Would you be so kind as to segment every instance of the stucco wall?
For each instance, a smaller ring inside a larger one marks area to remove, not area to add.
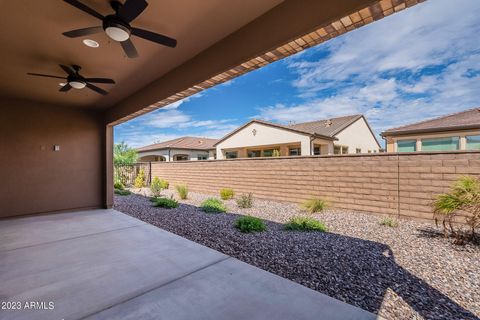
[[[212,152],[200,150],[173,149],[170,150],[166,149],[162,150],[155,150],[151,151],[139,152],[138,154],[140,158],[144,157],[153,156],[161,156],[165,157],[166,161],[173,161],[174,155],[188,155],[191,161],[198,161],[198,155],[205,155],[209,159],[213,159],[214,156]],[[147,158],[143,161],[152,161]]]
[[[342,131],[337,135],[338,141],[333,142],[336,145],[349,146],[348,153],[351,154],[356,153],[356,148],[361,148],[361,153],[367,153],[369,149],[373,152],[379,152],[379,146],[376,141],[375,138],[369,129],[363,117],[362,117]]]
[[[465,174],[480,176],[480,152],[456,152],[454,153],[379,154],[361,155],[266,158],[260,159],[243,159],[174,163],[156,163],[152,165],[152,175],[167,179],[172,186],[179,183],[186,183],[192,191],[205,192],[218,195],[219,188],[231,187],[238,193],[252,192],[255,198],[262,198],[283,201],[300,202],[311,197],[325,197],[334,207],[383,214],[390,214],[423,219],[432,219],[431,201],[436,194],[446,192],[454,180]]]
[[[104,146],[103,141],[105,133],[101,118],[91,111],[79,110],[14,100],[2,100],[2,113],[0,120],[0,217],[82,208],[99,207],[103,206],[103,160],[102,155]],[[54,145],[60,145],[60,151],[53,151]]]
[[[310,155],[310,137],[308,136],[285,130],[280,129],[254,122],[245,127],[217,145],[217,159],[223,159],[223,155],[222,150],[267,145],[271,145],[291,143],[301,143],[302,155]],[[253,134],[253,130],[255,130],[255,135]]]

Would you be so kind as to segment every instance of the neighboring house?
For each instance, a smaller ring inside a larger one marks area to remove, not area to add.
[[[408,125],[387,130],[381,134],[386,141],[387,148],[387,152],[404,152],[427,151],[442,151],[465,150],[480,150],[480,108],[475,108],[461,112],[440,117]]]
[[[146,146],[137,149],[140,162],[161,161],[178,161],[201,160],[215,159],[215,148],[213,145],[219,140],[197,137],[183,137],[171,140]]]
[[[217,159],[255,157],[269,157],[276,153],[283,156],[342,154],[379,152],[380,146],[375,136],[363,115],[354,115],[289,125],[282,125],[260,120],[252,120],[225,136],[215,144]]]

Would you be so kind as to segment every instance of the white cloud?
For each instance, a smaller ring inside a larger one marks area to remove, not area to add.
[[[319,46],[313,50],[328,50],[328,55],[314,61],[309,61],[307,57],[300,56],[288,61],[288,67],[297,75],[292,85],[298,89],[299,95],[305,102],[292,105],[278,104],[261,108],[258,117],[273,121],[286,123],[290,121],[300,122],[349,114],[364,113],[378,134],[388,128],[474,107],[480,105],[480,44],[478,37],[480,25],[475,21],[480,14],[480,0],[436,0],[426,2],[347,34]]]

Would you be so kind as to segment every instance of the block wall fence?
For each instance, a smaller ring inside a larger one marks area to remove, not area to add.
[[[447,191],[454,181],[463,175],[480,176],[480,152],[456,152],[442,153],[386,153],[362,155],[348,155],[293,157],[173,162],[160,162],[152,163],[152,177],[156,176],[167,179],[172,187],[181,183],[188,184],[189,190],[218,195],[219,189],[226,187],[233,188],[237,194],[251,192],[257,198],[299,203],[312,197],[321,197],[327,199],[333,207],[377,214],[387,214],[426,220],[432,219],[431,203],[436,195]]]

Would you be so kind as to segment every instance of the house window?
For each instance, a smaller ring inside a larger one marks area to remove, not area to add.
[[[321,150],[319,146],[315,146],[317,147],[314,147],[314,153],[312,154],[316,155],[320,155],[321,154]]]
[[[342,154],[348,154],[348,147],[346,146],[342,146]]]
[[[266,157],[272,157],[273,155],[273,153],[274,149],[266,149],[268,150],[263,150],[263,156]]]
[[[397,142],[397,152],[415,152],[416,150],[416,140],[401,140]]]
[[[199,154],[198,156],[197,154],[197,160],[207,160],[208,156],[206,155]]]
[[[234,159],[238,157],[237,151],[228,151],[224,153],[226,154],[225,155],[226,159]]]
[[[188,155],[175,155],[174,157],[174,161],[188,161],[189,159]]]
[[[459,137],[446,137],[444,138],[443,138],[422,139],[422,151],[447,151],[458,150],[459,148]]]
[[[339,146],[334,146],[334,154],[341,154],[341,147]]]
[[[466,146],[467,150],[480,150],[480,135],[475,135],[477,136],[466,136]]]
[[[361,148],[356,148],[356,153],[358,153],[356,154],[361,153]]]
[[[261,157],[261,150],[251,150],[247,152],[247,156],[250,158],[257,157]]]
[[[292,156],[300,156],[301,154],[301,148],[289,148],[289,155]]]

